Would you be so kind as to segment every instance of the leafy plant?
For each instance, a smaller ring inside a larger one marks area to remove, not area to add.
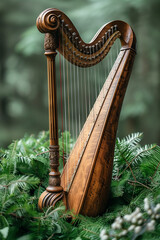
[[[119,239],[126,237],[133,240],[137,239],[138,237],[142,235],[146,232],[154,231],[155,229],[156,222],[160,223],[160,203],[155,206],[149,202],[148,198],[144,198],[144,212],[141,212],[140,208],[137,207],[133,213],[125,215],[122,217],[117,217],[114,222],[111,226],[111,230],[107,233],[108,232],[104,229],[101,231],[100,236],[101,240],[105,240],[114,239],[114,240]]]
[[[65,208],[61,202],[57,205],[55,209],[51,207],[41,212],[38,209],[37,203],[40,195],[45,189],[48,184],[49,162],[49,136],[48,132],[41,132],[36,139],[33,135],[29,136],[26,135],[23,139],[14,141],[6,150],[2,149],[0,151],[0,215],[0,239],[15,240],[30,240],[35,239],[39,240],[54,239],[74,239],[79,240],[96,239],[100,239],[100,234],[103,228],[108,232],[112,230],[111,226],[116,218],[120,216],[122,218],[127,215],[131,215],[134,210],[137,206],[141,209],[143,208],[143,199],[147,196],[150,200],[150,207],[154,201],[156,205],[160,200],[160,173],[159,169],[160,161],[160,148],[156,145],[139,146],[143,135],[140,133],[133,134],[121,140],[117,138],[115,149],[115,155],[113,173],[113,178],[111,186],[111,192],[107,210],[104,215],[94,218],[85,217],[80,215],[72,218],[70,216],[75,215],[71,212],[65,211]],[[69,150],[70,146],[73,142],[69,133],[65,132],[59,140],[60,146],[60,161],[62,166],[63,157]],[[150,239],[151,235],[155,240],[160,232],[160,226],[155,224],[154,226],[155,230],[146,234],[146,230],[142,232],[138,239]],[[119,239],[129,239],[127,233]],[[63,138],[67,139],[64,147]],[[101,237],[105,237],[105,234],[101,234]]]

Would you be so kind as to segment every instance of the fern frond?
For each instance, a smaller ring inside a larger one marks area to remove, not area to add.
[[[20,177],[15,177],[15,179],[14,180],[9,182],[7,186],[10,193],[11,195],[17,188],[20,192],[23,188],[23,190],[28,190],[29,188],[33,188],[37,186],[39,182],[39,179],[35,177],[25,176],[18,176]]]
[[[143,175],[143,176],[147,177],[145,176],[150,176],[152,179],[156,173],[159,169],[160,165],[160,147],[156,145],[151,146],[151,147],[149,150],[148,147],[144,156],[142,156],[143,160],[140,167],[141,171]]]
[[[10,198],[6,199],[3,203],[3,205],[1,209],[1,212],[5,213],[10,207],[14,206],[15,202],[14,200],[15,199]]]
[[[123,140],[117,139],[117,140],[115,148],[114,164],[113,175],[114,179],[117,171],[121,175],[129,166],[133,166],[139,168],[141,167],[140,164],[142,164],[142,169],[143,169],[143,165],[147,164],[147,159],[150,163],[150,171],[151,169],[153,170],[158,163],[158,159],[160,159],[160,153],[159,148],[156,144],[150,145],[146,145],[143,147],[139,146],[139,143],[142,137],[142,133],[137,133],[122,139]],[[154,157],[154,162],[152,159],[153,155]],[[146,168],[149,169],[149,166]]]
[[[83,239],[90,239],[95,240],[99,239],[99,234],[100,230],[106,226],[105,218],[103,217],[92,218],[80,216],[78,216],[78,220],[79,218],[81,221],[79,227],[80,233],[80,237]]]
[[[91,218],[82,216],[74,217],[73,213],[64,210],[59,203],[55,211],[51,208],[41,213],[37,210],[37,204],[39,195],[43,192],[48,184],[49,155],[48,153],[49,141],[48,132],[42,132],[36,139],[33,134],[30,136],[26,135],[23,139],[16,141],[7,148],[9,149],[0,151],[1,164],[0,169],[1,173],[0,178],[0,203],[0,219],[4,216],[7,220],[10,226],[15,227],[13,236],[11,238],[17,239],[21,237],[26,237],[26,233],[31,233],[31,238],[39,240],[49,239],[84,240],[91,239],[95,240],[99,239],[100,230],[104,228],[109,229],[115,218],[120,215],[123,216],[133,211],[137,206],[141,207],[143,204],[143,199],[147,196],[154,199],[160,194],[160,148],[155,145],[146,145],[143,147],[139,146],[142,137],[142,133],[132,134],[121,140],[118,138],[116,142],[113,175],[113,180],[111,186],[111,192],[108,207],[106,213],[102,216],[95,218]],[[65,142],[64,150],[68,151],[69,144],[73,143],[68,132],[63,135],[67,141],[67,145]],[[71,223],[66,222],[68,214],[73,215],[73,219]],[[64,146],[62,137],[59,142],[60,147]],[[60,156],[63,156],[62,147],[60,150]],[[133,173],[136,178],[136,181],[133,177]],[[10,236],[10,228],[9,233]]]
[[[133,150],[135,150],[141,138],[142,134],[138,133],[136,134],[132,134],[132,135],[122,139],[121,141],[119,138],[118,138],[116,142],[115,149],[114,161],[119,165],[121,165],[121,168],[123,168],[123,165],[130,161],[134,156],[134,154]]]

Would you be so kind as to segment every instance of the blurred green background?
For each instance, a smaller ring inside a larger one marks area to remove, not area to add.
[[[37,30],[35,22],[38,15],[45,9],[50,7],[57,8],[65,12],[74,23],[84,41],[89,42],[100,27],[105,23],[116,19],[125,21],[129,23],[135,31],[137,38],[137,54],[134,67],[125,98],[121,114],[117,136],[121,137],[133,132],[144,132],[144,143],[160,143],[160,126],[159,121],[160,109],[159,105],[160,101],[160,83],[159,79],[160,75],[160,0],[58,0],[4,0],[0,2],[0,147],[4,147],[13,140],[22,137],[26,132],[29,134],[38,132],[42,130],[48,130],[48,103],[47,90],[46,61],[43,48],[44,35]]]

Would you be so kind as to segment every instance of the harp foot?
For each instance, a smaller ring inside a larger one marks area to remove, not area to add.
[[[62,190],[62,192],[54,193],[53,193],[46,191],[44,191],[41,195],[38,202],[38,206],[41,211],[43,208],[52,206],[54,207],[57,202],[62,199],[64,194]]]

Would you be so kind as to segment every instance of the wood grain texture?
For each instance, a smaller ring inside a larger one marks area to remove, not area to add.
[[[54,206],[58,200],[60,200],[63,196],[63,189],[61,185],[60,173],[58,169],[59,165],[59,155],[58,134],[57,109],[56,83],[55,66],[55,62],[57,43],[57,39],[55,35],[56,34],[53,34],[47,33],[45,37],[44,47],[45,49],[45,54],[47,58],[47,62],[48,82],[48,91],[49,113],[49,123],[50,141],[49,156],[50,160],[50,164],[51,170],[49,174],[49,185],[46,189],[46,191],[41,194],[38,204],[40,209],[44,207],[50,206],[52,205]]]
[[[109,193],[112,174],[114,151],[115,142],[119,116],[123,100],[131,72],[134,59],[136,42],[135,35],[130,26],[126,23],[122,21],[113,21],[103,26],[96,34],[90,43],[85,43],[81,38],[77,30],[69,19],[64,13],[57,9],[48,9],[41,13],[37,20],[37,28],[43,33],[50,34],[54,39],[54,43],[52,46],[48,41],[46,53],[48,65],[53,64],[53,58],[50,58],[51,50],[48,54],[48,46],[55,47],[69,61],[75,65],[82,67],[90,67],[100,62],[107,55],[115,40],[119,37],[122,47],[113,67],[81,131],[74,147],[64,168],[61,178],[61,185],[64,190],[64,202],[67,208],[73,209],[76,214],[80,213],[84,215],[95,216],[101,214],[106,210]],[[50,116],[50,137],[52,145],[58,145],[57,133],[53,131],[58,128],[57,122],[57,110],[54,108],[56,100],[55,86],[49,82]],[[52,65],[52,70],[48,67],[48,74],[53,75],[50,79],[55,78],[55,70]],[[50,195],[43,194],[46,202],[52,204],[52,201],[49,201]],[[54,181],[49,180],[52,184]]]
[[[129,71],[132,66],[134,53],[130,54],[130,50],[124,50],[126,51],[121,51],[113,68],[95,104],[94,109],[97,118],[95,123],[93,119],[93,108],[80,134],[74,149],[72,151],[62,174],[61,179],[61,183],[64,189],[67,193],[68,209],[74,209],[75,213],[79,213],[90,216],[96,216],[104,212],[107,207],[107,201],[109,194],[113,163],[114,148],[119,115],[124,95],[129,78]],[[79,164],[74,175],[74,171],[75,160]],[[85,142],[86,144],[82,157],[81,154],[83,147],[81,143]],[[92,133],[89,131],[93,125]],[[103,96],[105,91],[105,99]],[[66,175],[68,181],[66,183]],[[130,56],[132,56],[130,61]]]
[[[122,47],[126,48],[127,47],[135,49],[135,36],[130,26],[126,23],[122,21],[113,21],[106,24],[101,27],[98,31],[90,42],[91,43],[85,43],[81,38],[77,30],[73,24],[70,20],[64,13],[57,9],[51,9],[47,9],[38,16],[37,21],[37,26],[39,30],[43,33],[47,33],[49,32],[53,34],[57,33],[57,37],[59,40],[59,46],[57,49],[67,60],[78,66],[83,67],[87,67],[92,66],[96,64],[102,60],[108,53],[115,40],[119,37],[121,41]],[[51,20],[53,15],[56,19],[53,28]],[[62,46],[65,48],[62,50]]]

